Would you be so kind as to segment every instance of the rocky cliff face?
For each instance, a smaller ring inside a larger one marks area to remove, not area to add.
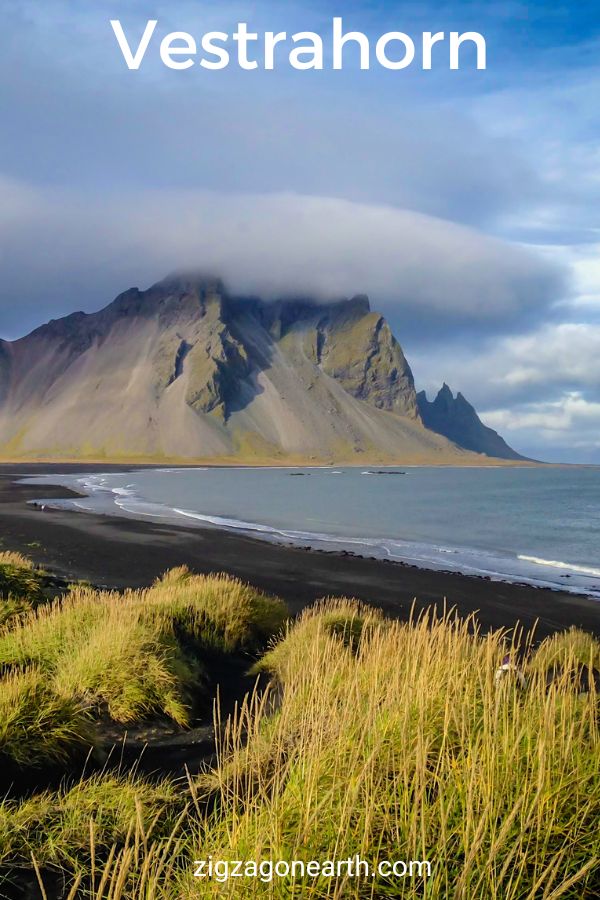
[[[371,310],[366,296],[325,304],[309,300],[264,301],[230,296],[219,279],[180,275],[164,280],[145,291],[130,289],[97,314],[77,313],[51,322],[16,342],[0,342],[0,454],[5,457],[134,458],[227,458],[249,460],[312,459],[320,461],[461,462],[469,458],[465,451],[423,426],[410,366],[384,318]]]
[[[465,449],[500,459],[523,460],[524,458],[511,448],[497,432],[483,424],[472,405],[459,392],[455,398],[450,388],[444,383],[433,402],[429,402],[424,390],[417,395],[418,408],[425,426],[435,432],[444,436]]]

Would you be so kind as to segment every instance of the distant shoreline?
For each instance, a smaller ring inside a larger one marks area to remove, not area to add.
[[[366,466],[377,467],[486,468],[502,467],[519,468],[585,468],[600,469],[600,463],[578,463],[523,459],[514,460],[486,456],[468,452],[468,459],[461,461],[454,458],[449,462],[417,459],[410,457],[394,460],[355,456],[345,459],[291,457],[281,458],[215,457],[184,458],[178,457],[133,457],[113,458],[93,457],[82,459],[74,457],[38,457],[29,459],[24,457],[0,456],[0,474],[5,470],[31,469],[34,474],[38,474],[40,466],[51,467],[52,472],[85,471],[107,469],[115,471],[126,471],[132,468],[158,468],[171,467],[192,468],[200,466],[211,468],[292,468],[362,467]]]
[[[277,544],[215,528],[188,528],[178,525],[63,510],[42,511],[27,505],[27,501],[39,497],[39,487],[15,484],[17,478],[48,472],[49,465],[0,466],[0,525],[4,549],[20,550],[63,578],[87,580],[99,586],[118,589],[148,585],[167,568],[185,564],[197,572],[225,571],[283,597],[293,614],[322,596],[353,596],[379,606],[389,615],[407,620],[414,600],[416,612],[434,604],[456,606],[462,617],[475,614],[482,628],[513,628],[517,622],[529,630],[537,621],[536,636],[540,637],[577,625],[600,636],[600,603],[586,597],[561,591],[451,572],[424,569],[404,563],[382,561],[341,552],[324,552]],[[108,466],[79,466],[52,466],[56,475],[68,471],[101,471]],[[45,488],[47,498],[64,498],[70,494],[65,487]],[[119,470],[128,471],[132,465],[122,465]]]
[[[461,462],[454,459],[448,462],[439,462],[407,458],[393,461],[367,457],[359,459],[353,457],[349,459],[321,460],[301,458],[263,458],[254,459],[230,457],[186,458],[169,457],[161,458],[149,457],[129,458],[89,458],[83,459],[46,457],[30,459],[15,457],[0,457],[0,471],[5,466],[20,467],[52,466],[54,471],[59,472],[63,468],[87,470],[91,467],[109,467],[113,469],[127,470],[133,467],[160,468],[167,466],[190,467],[202,466],[219,468],[238,467],[260,468],[269,467],[296,467],[300,468],[341,466],[346,467],[362,467],[366,466],[393,467],[401,466],[412,467],[475,468],[500,467],[528,467],[549,466],[600,467],[600,465],[562,462],[556,463],[533,460],[513,460],[482,456],[477,462],[472,462],[472,453],[469,461]]]

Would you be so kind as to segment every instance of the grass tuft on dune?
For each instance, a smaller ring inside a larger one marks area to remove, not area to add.
[[[259,664],[276,675],[278,684],[275,698],[253,697],[227,729],[220,751],[220,766],[197,785],[201,795],[218,798],[217,811],[204,838],[214,858],[336,859],[357,854],[366,859],[430,860],[433,872],[429,879],[379,880],[372,885],[348,882],[337,896],[360,897],[482,897],[509,900],[525,897],[597,897],[600,856],[600,749],[597,694],[579,694],[564,683],[549,689],[535,676],[524,691],[512,679],[498,684],[494,675],[506,650],[506,634],[473,635],[466,622],[429,615],[407,625],[376,618],[357,604],[334,601],[306,611],[284,639]],[[286,893],[290,885],[275,881],[272,894],[266,888],[222,896],[334,897],[332,885],[326,879],[295,886],[296,893]],[[552,641],[553,659],[568,669],[575,665],[583,637],[575,632]],[[192,898],[194,888],[191,878],[180,896]],[[598,653],[598,643],[588,637],[585,642]]]
[[[10,627],[0,628],[0,696],[10,697],[20,715],[8,716],[0,735],[0,754],[16,762],[62,759],[69,740],[58,739],[67,710],[72,710],[72,751],[89,742],[89,730],[81,726],[86,720],[106,714],[116,723],[131,724],[160,714],[183,726],[188,725],[193,704],[206,692],[203,655],[255,652],[287,618],[283,603],[225,575],[201,576],[182,574],[161,579],[149,589],[119,593],[76,587],[65,597],[30,611]],[[37,725],[40,720],[48,724],[44,734]],[[25,740],[29,750],[19,746]]]
[[[111,850],[126,844],[129,836],[137,829],[145,838],[168,837],[181,810],[181,801],[173,784],[167,780],[151,783],[141,779],[110,774],[92,776],[69,788],[44,792],[19,802],[7,799],[0,803],[0,867],[10,866],[13,871],[31,866],[32,855],[40,867],[68,872],[68,878],[76,877],[80,873],[89,873],[94,862],[105,862]]]
[[[567,673],[599,653],[598,641],[576,630],[546,641],[528,659],[525,688],[514,678],[496,679],[496,671],[511,642],[506,631],[480,635],[472,622],[430,612],[406,624],[391,620],[358,602],[328,599],[307,610],[281,633],[255,668],[273,678],[270,689],[249,695],[228,723],[218,723],[218,762],[211,771],[176,789],[105,775],[65,791],[0,806],[0,859],[13,874],[31,856],[98,900],[137,900],[140,896],[179,900],[213,896],[239,898],[404,898],[513,900],[562,898],[592,900],[599,892],[600,839],[599,698],[594,688],[581,694],[565,676],[548,686],[541,674],[548,664]],[[281,630],[281,610],[261,594],[221,576],[206,581],[179,570],[142,592],[127,592],[120,600],[126,628],[164,641],[161,671],[173,673],[174,634],[221,648],[257,646],[268,626]],[[356,855],[376,866],[380,860],[430,861],[431,877],[398,878],[234,879],[222,883],[194,879],[194,860],[340,860]],[[27,636],[1,647],[4,657],[11,646],[21,678],[39,669],[60,697],[63,679],[91,698],[107,680],[91,678],[92,664],[57,649],[46,619],[58,614],[58,607],[32,618]],[[115,606],[118,598],[76,591],[63,608],[63,636],[76,633],[69,617],[94,634],[94,610]],[[125,669],[117,647],[111,666]]]
[[[2,551],[0,554],[0,566],[10,566],[19,569],[24,569],[28,571],[33,571],[34,567],[33,563],[21,553],[13,551]]]
[[[44,592],[44,576],[42,572],[36,571],[31,561],[19,553],[8,551],[0,552],[0,627],[13,621],[17,621],[19,616],[35,607],[46,599]]]

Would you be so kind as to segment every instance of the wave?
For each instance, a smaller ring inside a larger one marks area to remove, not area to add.
[[[504,560],[492,551],[487,552],[470,548],[462,548],[380,537],[355,536],[298,530],[219,515],[201,513],[194,510],[150,503],[142,500],[137,503],[125,502],[120,498],[116,502],[121,509],[135,515],[141,515],[165,517],[169,515],[193,520],[206,525],[256,536],[276,542],[289,541],[297,546],[303,546],[350,550],[360,556],[372,556],[405,562],[422,567],[454,571],[502,581],[516,581],[598,597],[597,589],[584,587],[534,576],[533,571],[518,571],[511,566],[508,558]],[[593,568],[543,560],[518,554],[517,559],[524,563],[570,569],[581,577],[600,577],[600,570]]]
[[[561,569],[566,569],[584,575],[588,575],[592,577],[600,577],[600,569],[587,566],[583,566],[566,562],[555,560],[548,560],[538,557],[519,554],[517,558],[523,561],[532,563],[538,565]]]
[[[487,554],[473,549],[440,546],[380,537],[354,537],[346,535],[296,530],[216,515],[204,514],[195,511],[178,508],[171,508],[177,515],[229,530],[258,534],[271,539],[283,538],[306,545],[319,546],[330,544],[340,548],[357,548],[358,555],[375,552],[397,561],[406,561],[436,568],[443,564],[454,570],[498,579],[521,580],[546,586],[567,589],[565,585],[529,577],[524,573],[510,572],[496,566],[501,561],[491,551]],[[582,575],[600,576],[600,570],[593,568],[543,560],[518,554],[520,561],[569,569]],[[446,557],[453,556],[457,559],[450,560]],[[436,559],[438,553],[443,559]]]

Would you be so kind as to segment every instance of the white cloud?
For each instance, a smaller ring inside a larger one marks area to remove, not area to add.
[[[49,307],[54,314],[72,311],[74,304],[90,310],[134,282],[143,286],[177,268],[204,268],[222,274],[233,290],[272,296],[294,293],[327,297],[366,292],[378,306],[424,317],[444,317],[505,324],[560,294],[563,284],[562,272],[535,254],[452,222],[401,209],[332,198],[281,193],[251,195],[200,191],[142,191],[99,195],[53,188],[39,189],[0,179],[0,235],[4,249],[0,264],[4,297],[19,297],[21,320],[28,304],[40,303],[39,320],[43,320]],[[5,321],[11,321],[11,309],[4,306]]]
[[[600,325],[581,322],[565,322],[543,325],[524,334],[494,338],[468,350],[453,344],[440,348],[433,356],[429,348],[411,354],[415,370],[425,376],[425,386],[430,389],[444,380],[473,400],[479,408],[495,409],[503,405],[537,399],[541,393],[555,395],[558,391],[583,390],[600,391]]]
[[[451,345],[440,352],[422,351],[416,354],[409,353],[418,382],[427,388],[430,394],[445,379],[454,390],[461,390],[477,408],[484,423],[497,430],[520,452],[538,458],[587,462],[600,460],[600,325],[567,322],[542,326],[526,334],[493,339],[469,352]]]
[[[520,430],[533,430],[553,435],[557,432],[578,432],[579,436],[578,440],[581,444],[582,432],[590,432],[589,439],[594,447],[600,447],[600,402],[587,400],[580,392],[569,392],[557,400],[522,405],[513,409],[501,409],[484,413],[487,423],[495,429],[514,432]]]
[[[495,382],[509,387],[562,385],[577,383],[590,386],[600,386],[600,326],[586,323],[562,323],[545,326],[530,334],[505,339],[499,343],[495,356],[502,369],[493,377]]]
[[[528,404],[485,412],[483,416],[485,422],[503,434],[508,441],[534,457],[557,461],[600,463],[600,402],[587,399],[581,392],[567,392],[556,400]]]

